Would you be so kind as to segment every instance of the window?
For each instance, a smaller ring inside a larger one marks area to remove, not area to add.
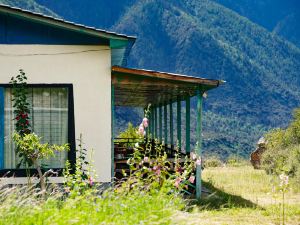
[[[30,104],[30,118],[31,130],[42,138],[42,142],[53,144],[62,144],[67,143],[71,144],[71,152],[59,152],[55,153],[55,156],[43,161],[42,162],[43,168],[64,168],[66,160],[69,158],[70,162],[74,157],[74,149],[72,149],[74,141],[74,121],[73,108],[72,85],[30,85],[28,89],[28,101]],[[0,88],[0,139],[0,160],[3,160],[0,164],[2,170],[15,170],[20,160],[16,154],[14,143],[12,139],[12,135],[15,129],[15,123],[13,110],[12,93],[12,89],[10,85]],[[25,169],[23,164],[20,169]],[[1,133],[3,137],[1,139]]]

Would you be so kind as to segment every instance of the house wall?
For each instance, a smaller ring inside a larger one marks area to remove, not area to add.
[[[0,44],[0,83],[8,83],[11,77],[17,75],[19,69],[23,69],[28,78],[28,83],[43,83],[47,84],[56,83],[73,83],[75,124],[76,139],[82,132],[85,145],[89,150],[93,149],[93,154],[94,168],[98,176],[99,181],[108,182],[111,180],[111,51],[108,46],[82,45],[10,45]],[[24,178],[6,178],[6,182],[15,183],[25,182]]]

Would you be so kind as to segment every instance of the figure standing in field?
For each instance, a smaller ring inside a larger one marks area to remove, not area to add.
[[[250,157],[250,161],[254,168],[255,169],[259,169],[260,167],[261,161],[261,157],[263,153],[266,149],[266,142],[264,137],[261,137],[257,143],[257,147],[256,150],[251,153]]]

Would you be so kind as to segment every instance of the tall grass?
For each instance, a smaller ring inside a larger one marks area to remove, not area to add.
[[[20,224],[24,225],[35,224],[76,224],[171,224],[171,217],[176,210],[180,210],[184,207],[183,200],[179,197],[172,195],[168,195],[162,192],[152,193],[133,192],[129,194],[116,193],[111,190],[106,192],[101,195],[86,194],[75,198],[68,198],[64,199],[61,193],[55,190],[48,196],[44,199],[35,187],[16,187],[12,188],[2,188],[0,196],[1,203],[0,208],[0,224],[6,225],[11,224]]]

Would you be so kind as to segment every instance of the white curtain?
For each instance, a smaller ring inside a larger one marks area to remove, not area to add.
[[[30,104],[30,122],[32,131],[41,137],[43,143],[58,144],[64,144],[68,142],[68,88],[31,88],[28,92],[28,100]],[[14,169],[20,160],[16,155],[14,145],[11,137],[15,129],[13,109],[12,106],[12,98],[11,89],[7,88],[5,91],[5,131],[4,168],[9,169]],[[41,161],[44,168],[63,168],[67,159],[67,152],[56,152],[54,157]],[[24,166],[20,167],[24,169]]]

